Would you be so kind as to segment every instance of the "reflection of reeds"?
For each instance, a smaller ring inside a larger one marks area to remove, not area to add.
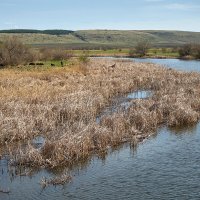
[[[46,140],[42,148],[36,149],[30,143],[22,148],[17,148],[17,155],[13,155],[16,164],[24,164],[30,166],[43,166],[54,167],[66,164],[72,164],[90,157],[91,153],[105,152],[110,147],[115,147],[120,144],[128,141],[134,143],[142,140],[155,132],[158,126],[164,123],[170,126],[181,126],[198,122],[200,110],[200,75],[197,73],[186,73],[160,67],[153,64],[146,64],[108,60],[102,59],[92,59],[87,67],[87,73],[78,67],[55,69],[44,71],[23,72],[11,70],[0,70],[0,143],[7,145],[11,152],[13,142],[30,140],[38,135],[42,135]],[[130,101],[130,107],[126,110],[120,109],[116,112],[101,117],[100,124],[96,123],[96,118],[105,107],[109,105],[114,97],[124,95],[131,91],[139,89],[145,89],[154,91],[152,96],[147,99],[138,99]],[[110,66],[115,63],[115,67],[110,70]]]
[[[65,175],[55,177],[53,178],[49,178],[43,177],[41,181],[40,182],[41,186],[44,188],[50,185],[64,185],[66,183],[70,182],[72,178],[71,177],[71,176],[67,174],[63,174]]]

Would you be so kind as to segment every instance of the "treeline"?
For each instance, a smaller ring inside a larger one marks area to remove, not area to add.
[[[180,58],[183,59],[200,59],[200,44],[194,44],[188,43],[190,44],[186,44],[180,47],[174,47],[172,50],[172,52],[176,52],[178,53]],[[151,43],[147,41],[143,40],[144,41],[140,41],[136,44],[135,48],[130,49],[129,52],[129,56],[132,57],[142,57],[150,55],[148,54],[151,47]],[[167,49],[166,48],[162,48],[162,52],[164,56],[165,54]]]
[[[74,32],[75,31],[67,30],[58,30],[60,29],[56,30],[58,29],[53,30],[55,29],[49,30],[43,30],[27,29],[14,29],[10,30],[0,30],[0,33],[19,33],[17,34],[26,33],[30,33],[43,34],[58,35],[66,35]]]

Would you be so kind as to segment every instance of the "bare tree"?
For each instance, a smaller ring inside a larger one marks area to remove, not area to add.
[[[192,52],[192,44],[187,44],[183,45],[180,49],[179,47],[179,51],[178,51],[181,58],[188,56],[190,56]]]
[[[141,40],[143,41],[139,41],[136,45],[135,48],[135,52],[137,56],[142,57],[146,55],[150,47],[150,45],[149,41],[145,40]]]
[[[29,48],[26,46],[15,37],[10,37],[4,41],[1,48],[0,53],[0,60],[1,64],[6,65],[17,65],[25,63],[33,60],[34,58],[34,57]]]
[[[192,52],[193,56],[197,59],[200,59],[200,44],[196,44],[196,46],[195,44],[192,50]]]

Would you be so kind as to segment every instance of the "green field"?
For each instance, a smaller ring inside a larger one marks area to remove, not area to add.
[[[134,47],[137,42],[141,40],[148,40],[153,47],[169,47],[180,46],[186,43],[200,43],[200,32],[171,31],[153,31],[149,30],[143,31],[133,31],[129,30],[125,31],[115,30],[91,30],[69,31],[59,31],[53,30],[49,31],[25,30],[15,30],[5,31],[1,30],[0,33],[0,42],[4,40],[9,36],[15,36],[22,40],[26,44],[36,47],[53,47],[57,46],[66,48],[67,49],[101,49],[124,48],[129,48]]]
[[[85,52],[84,50],[74,50],[72,51],[74,56],[79,56],[85,53],[86,53],[90,56],[100,56],[123,57],[129,57],[129,53],[130,49],[126,48],[121,48],[123,49],[118,48],[118,49],[99,50],[89,50]],[[179,55],[178,51],[173,49],[174,48],[153,48],[149,49],[146,56],[149,57],[162,57],[171,58],[175,58],[179,57]]]

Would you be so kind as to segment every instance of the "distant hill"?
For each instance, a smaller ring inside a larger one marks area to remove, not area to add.
[[[53,47],[56,46],[63,46],[67,48],[73,49],[86,48],[98,48],[102,47],[113,48],[117,48],[134,47],[137,42],[141,40],[147,40],[151,42],[152,46],[163,47],[180,46],[186,43],[200,43],[200,32],[174,31],[170,31],[144,30],[138,31],[140,30],[82,30],[78,31],[64,30],[43,30],[18,29],[14,30],[0,30],[0,41],[2,41],[7,37],[13,35],[17,36],[25,43],[36,47],[45,46]]]

